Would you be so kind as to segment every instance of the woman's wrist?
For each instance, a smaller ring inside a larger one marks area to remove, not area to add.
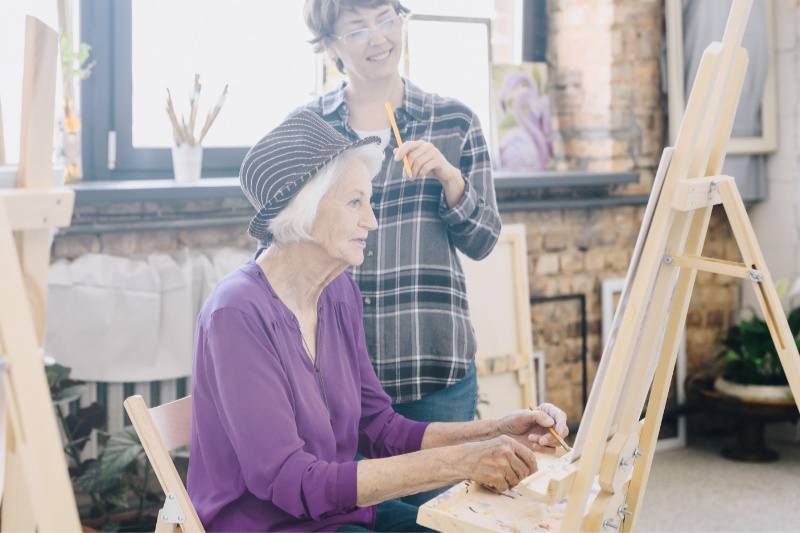
[[[465,182],[460,170],[457,167],[450,165],[450,167],[443,177],[439,180],[443,187],[447,188],[456,185],[460,185]]]
[[[451,165],[451,169],[444,177],[438,178],[444,191],[446,200],[448,205],[452,210],[460,201],[466,188],[466,182],[459,169]]]

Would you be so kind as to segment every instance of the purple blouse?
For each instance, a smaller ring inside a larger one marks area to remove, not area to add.
[[[291,311],[277,297],[254,258],[219,281],[204,305],[196,323],[192,386],[192,440],[187,482],[189,495],[207,531],[334,531],[343,524],[354,524],[373,529],[376,507],[356,508],[357,476],[356,451],[371,459],[418,451],[427,424],[411,421],[393,412],[389,396],[381,388],[366,351],[360,291],[348,273],[342,273],[323,290],[319,299],[316,365],[304,349],[300,331]]]

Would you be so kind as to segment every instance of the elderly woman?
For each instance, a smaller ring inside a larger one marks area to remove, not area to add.
[[[192,436],[187,491],[208,531],[418,531],[415,507],[391,499],[473,478],[502,492],[536,470],[534,451],[551,452],[556,441],[545,429],[549,426],[566,435],[566,415],[550,404],[537,411],[518,411],[499,420],[456,423],[413,422],[395,413],[372,368],[366,349],[359,289],[345,269],[363,262],[367,234],[378,225],[368,201],[372,192],[371,180],[380,168],[383,155],[377,138],[369,137],[351,143],[312,112],[301,112],[277,127],[250,150],[241,168],[241,185],[257,211],[248,233],[270,244],[239,269],[222,279],[206,301],[197,320],[192,387]],[[367,459],[354,461],[357,451]]]

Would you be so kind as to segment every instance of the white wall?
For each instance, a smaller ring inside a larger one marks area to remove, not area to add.
[[[768,158],[767,170],[768,184],[768,199],[750,208],[749,215],[770,272],[774,281],[784,278],[791,282],[800,276],[800,183],[800,0],[775,0],[775,37],[777,76],[778,150]],[[743,292],[743,308],[758,307],[754,292],[748,286]]]

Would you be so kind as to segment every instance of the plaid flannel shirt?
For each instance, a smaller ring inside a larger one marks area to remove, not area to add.
[[[379,228],[368,235],[364,264],[350,270],[362,293],[367,349],[380,382],[395,403],[412,401],[453,384],[463,378],[476,353],[476,338],[470,319],[463,271],[456,249],[473,259],[481,259],[490,253],[498,239],[501,223],[497,208],[489,154],[477,116],[460,101],[425,92],[405,78],[404,104],[394,113],[402,141],[423,139],[434,144],[450,163],[460,169],[466,182],[464,194],[456,206],[448,207],[441,184],[433,177],[412,181],[402,180],[403,162],[394,162],[393,150],[397,145],[393,135],[385,151],[385,159],[381,171],[374,179],[371,202]],[[339,132],[353,140],[359,139],[348,123],[349,111],[343,85],[303,107],[317,113]]]

